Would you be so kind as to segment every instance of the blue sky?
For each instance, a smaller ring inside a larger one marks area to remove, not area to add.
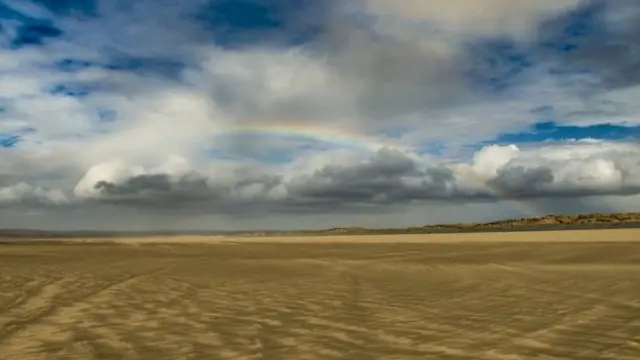
[[[604,123],[600,124],[584,126],[559,126],[552,122],[543,122],[534,124],[531,128],[530,132],[510,133],[501,134],[490,143],[514,143],[550,141],[576,140],[589,139],[612,140],[610,141],[623,140],[632,141],[640,137],[640,126],[624,126],[608,124]]]
[[[491,0],[465,1],[410,0],[396,3],[368,0],[345,3],[331,0],[211,0],[159,1],[89,0],[41,1],[11,0],[0,3],[0,207],[7,226],[17,221],[32,226],[19,215],[35,206],[44,213],[36,221],[48,226],[60,221],[52,215],[60,207],[86,214],[89,226],[120,227],[136,226],[131,216],[100,222],[105,213],[158,209],[157,217],[178,227],[229,225],[239,227],[296,224],[323,215],[325,225],[351,221],[405,225],[440,220],[445,216],[429,210],[447,207],[452,221],[496,218],[514,211],[508,203],[524,193],[540,212],[566,211],[562,203],[553,204],[549,199],[570,196],[586,210],[632,210],[640,187],[640,104],[640,4],[630,0],[562,0],[551,2]],[[271,215],[244,222],[237,215],[265,212]],[[462,211],[479,203],[491,207],[491,212]],[[172,186],[163,192],[153,180]],[[72,228],[81,222],[67,219]]]

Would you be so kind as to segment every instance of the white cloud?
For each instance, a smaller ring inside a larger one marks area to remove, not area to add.
[[[109,182],[119,183],[129,178],[137,176],[144,173],[143,167],[139,166],[131,166],[121,160],[113,160],[108,162],[102,163],[91,167],[79,182],[74,189],[74,194],[81,198],[88,198],[99,197],[99,192],[95,187],[95,185],[102,181]]]
[[[25,183],[19,183],[14,185],[0,188],[0,206],[4,206],[19,205],[24,203],[55,205],[67,204],[69,201],[65,194],[60,189],[47,189],[40,187],[34,187]]]
[[[543,187],[537,190],[542,193],[565,195],[615,194],[636,193],[640,190],[639,186],[640,176],[640,145],[632,143],[578,142],[564,145],[549,146],[528,150],[513,158],[499,168],[497,179],[517,169],[529,169],[546,170],[550,176],[543,184],[537,179],[530,179],[533,185],[539,184]]]
[[[472,163],[472,168],[475,173],[486,179],[489,179],[497,176],[498,170],[502,168],[511,161],[519,156],[520,152],[519,148],[514,145],[502,146],[493,145],[485,147],[474,155]]]

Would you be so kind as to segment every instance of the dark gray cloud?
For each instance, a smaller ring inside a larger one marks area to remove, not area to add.
[[[290,183],[286,184],[288,194],[296,201],[317,202],[336,207],[352,204],[375,204],[379,205],[405,203],[415,200],[444,197],[448,196],[447,185],[453,182],[453,174],[449,169],[442,167],[423,169],[412,159],[400,151],[388,149],[382,149],[360,164],[342,165],[328,165],[309,175],[294,178]]]
[[[136,175],[115,181],[111,180],[98,180],[92,186],[92,194],[84,200],[88,203],[96,205],[102,203],[146,208],[152,211],[186,213],[210,212],[217,213],[251,211],[269,211],[263,207],[269,203],[267,193],[281,183],[280,177],[239,169],[234,171],[231,181],[220,178],[216,179],[195,171],[190,171],[184,174],[171,174],[155,172]],[[253,210],[250,205],[256,203]]]
[[[174,181],[166,174],[145,174],[131,177],[120,183],[116,183],[107,181],[98,181],[94,186],[97,191],[106,199],[113,202],[130,202],[143,204],[158,205],[176,204],[186,202],[207,200],[211,199],[212,195],[207,185],[205,178],[195,173],[191,173],[183,176]]]
[[[554,179],[553,170],[547,167],[541,167],[529,168],[518,165],[510,167],[501,168],[498,172],[496,177],[488,181],[489,186],[505,196],[514,198],[525,197],[534,197],[544,195],[546,186],[552,185]]]

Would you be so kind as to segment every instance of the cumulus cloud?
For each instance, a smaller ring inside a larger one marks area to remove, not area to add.
[[[501,195],[513,197],[562,196],[619,195],[639,192],[640,147],[635,144],[620,144],[590,143],[583,143],[546,147],[532,151],[524,152],[512,158],[497,169],[496,176],[489,179],[491,188],[496,189]],[[515,149],[512,148],[506,151],[510,152]]]
[[[269,192],[279,185],[279,179],[266,173],[257,174],[252,169],[235,166],[221,166],[204,170],[194,168],[185,159],[178,157],[170,157],[167,161],[158,165],[149,167],[128,164],[123,161],[115,161],[107,162],[91,167],[74,188],[74,194],[78,200],[126,204],[134,206],[151,206],[169,209],[177,207],[177,211],[181,211],[180,206],[190,203],[205,211],[218,212],[228,210],[225,206],[241,202],[246,206],[245,211],[251,210],[249,201],[259,201],[274,197]]]
[[[469,202],[554,197],[640,194],[640,148],[637,144],[579,143],[551,145],[536,149],[520,149],[516,146],[488,146],[478,152],[471,162],[450,164],[429,162],[417,156],[387,147],[369,155],[358,154],[345,161],[325,164],[319,163],[315,167],[257,171],[239,167],[227,168],[224,174],[219,172],[223,167],[206,171],[189,167],[183,159],[174,158],[157,167],[146,168],[115,162],[101,164],[91,168],[74,189],[78,199],[89,199],[100,202],[121,203],[133,206],[160,206],[171,208],[178,204],[191,203],[201,211],[221,212],[233,210],[246,212],[263,211],[266,207],[286,214],[303,210],[321,212],[341,211],[346,209],[379,210],[387,206],[407,206],[415,203],[452,200]]]

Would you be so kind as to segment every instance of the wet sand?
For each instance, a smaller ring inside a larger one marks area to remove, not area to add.
[[[611,230],[518,233],[402,236],[282,238],[173,237],[150,239],[117,239],[111,242],[75,241],[70,243],[0,244],[0,359],[337,359],[476,359],[499,360],[542,359],[640,359],[640,230]]]

